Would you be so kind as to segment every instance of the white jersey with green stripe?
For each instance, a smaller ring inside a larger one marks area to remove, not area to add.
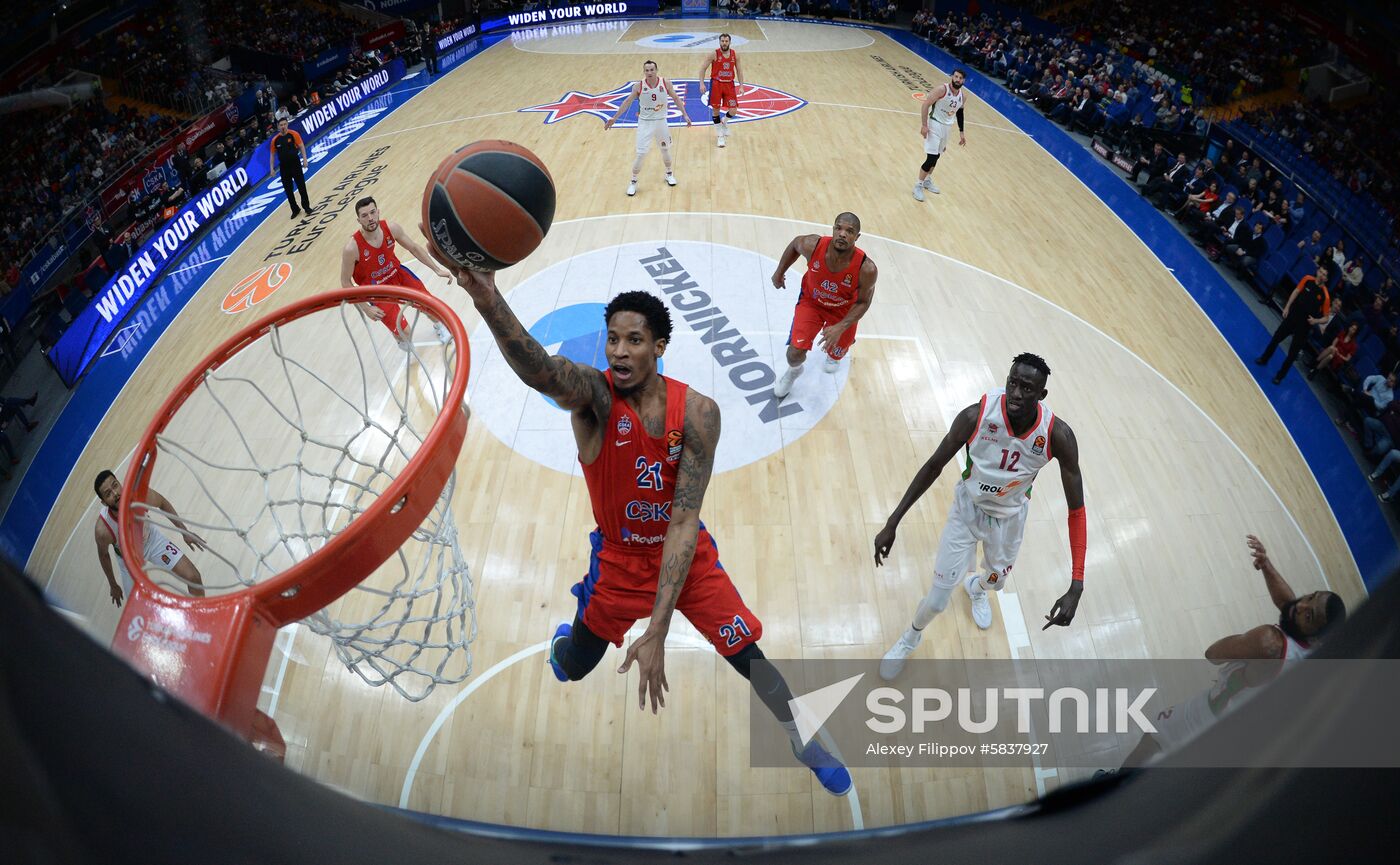
[[[1053,412],[1043,403],[1037,403],[1038,419],[1024,435],[1015,435],[1010,428],[1006,413],[1004,388],[988,391],[982,398],[978,422],[965,447],[966,460],[963,481],[977,508],[992,517],[1006,517],[1015,514],[1029,497],[1037,473],[1051,460],[1050,438],[1055,418]]]

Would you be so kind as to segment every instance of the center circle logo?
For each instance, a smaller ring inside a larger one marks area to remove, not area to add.
[[[508,301],[520,320],[548,351],[601,370],[606,368],[606,326],[602,316],[608,298],[626,291],[645,290],[663,298],[672,315],[673,331],[659,369],[717,400],[723,416],[723,428],[714,470],[731,471],[764,459],[812,429],[835,406],[851,366],[843,362],[835,374],[823,373],[820,350],[808,354],[808,369],[785,399],[778,401],[771,391],[785,365],[786,342],[803,270],[796,266],[788,272],[787,290],[774,289],[769,280],[778,262],[752,251],[710,242],[669,240],[632,243],[595,250],[555,264],[530,277],[509,292]],[[472,411],[503,444],[540,464],[564,473],[581,474],[568,413],[526,386],[513,374],[483,323],[472,334],[473,374]]]
[[[679,50],[718,49],[721,33],[717,32],[695,31],[697,32],[670,32],[644,37],[635,42],[636,46],[646,48]],[[743,37],[731,34],[731,48],[737,48],[749,42]]]

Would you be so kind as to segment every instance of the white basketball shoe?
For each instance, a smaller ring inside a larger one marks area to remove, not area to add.
[[[916,183],[913,188],[913,196],[917,201],[921,202],[925,201],[924,189],[922,184]]]
[[[978,573],[974,572],[966,577],[963,585],[971,600],[973,620],[980,629],[985,630],[991,628],[993,616],[987,591],[980,586]]]
[[[787,396],[790,392],[794,383],[804,371],[805,365],[794,366],[790,366],[779,378],[773,389],[774,395],[781,399]]]
[[[630,182],[625,193],[629,196],[634,196],[636,192],[637,185],[635,180]]]
[[[914,652],[921,640],[922,633],[909,627],[902,635],[892,648],[884,655],[880,665],[879,672],[882,679],[886,681],[892,681],[900,675],[910,654]]]

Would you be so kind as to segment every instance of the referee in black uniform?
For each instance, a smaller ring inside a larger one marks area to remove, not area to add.
[[[308,215],[315,213],[310,204],[303,170],[308,166],[306,150],[301,137],[297,132],[288,128],[288,120],[282,118],[278,123],[278,133],[271,139],[270,162],[275,161],[279,169],[284,191],[292,210],[292,219],[297,218],[300,214],[294,195],[294,186],[299,187],[302,207]],[[270,164],[269,171],[274,167]]]

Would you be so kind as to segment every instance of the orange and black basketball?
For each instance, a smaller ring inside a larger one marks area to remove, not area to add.
[[[447,258],[468,269],[492,272],[517,263],[536,249],[551,226],[556,204],[555,188],[549,171],[536,155],[516,143],[500,140],[484,140],[462,147],[443,160],[428,182],[423,201],[423,218],[431,243]]]

